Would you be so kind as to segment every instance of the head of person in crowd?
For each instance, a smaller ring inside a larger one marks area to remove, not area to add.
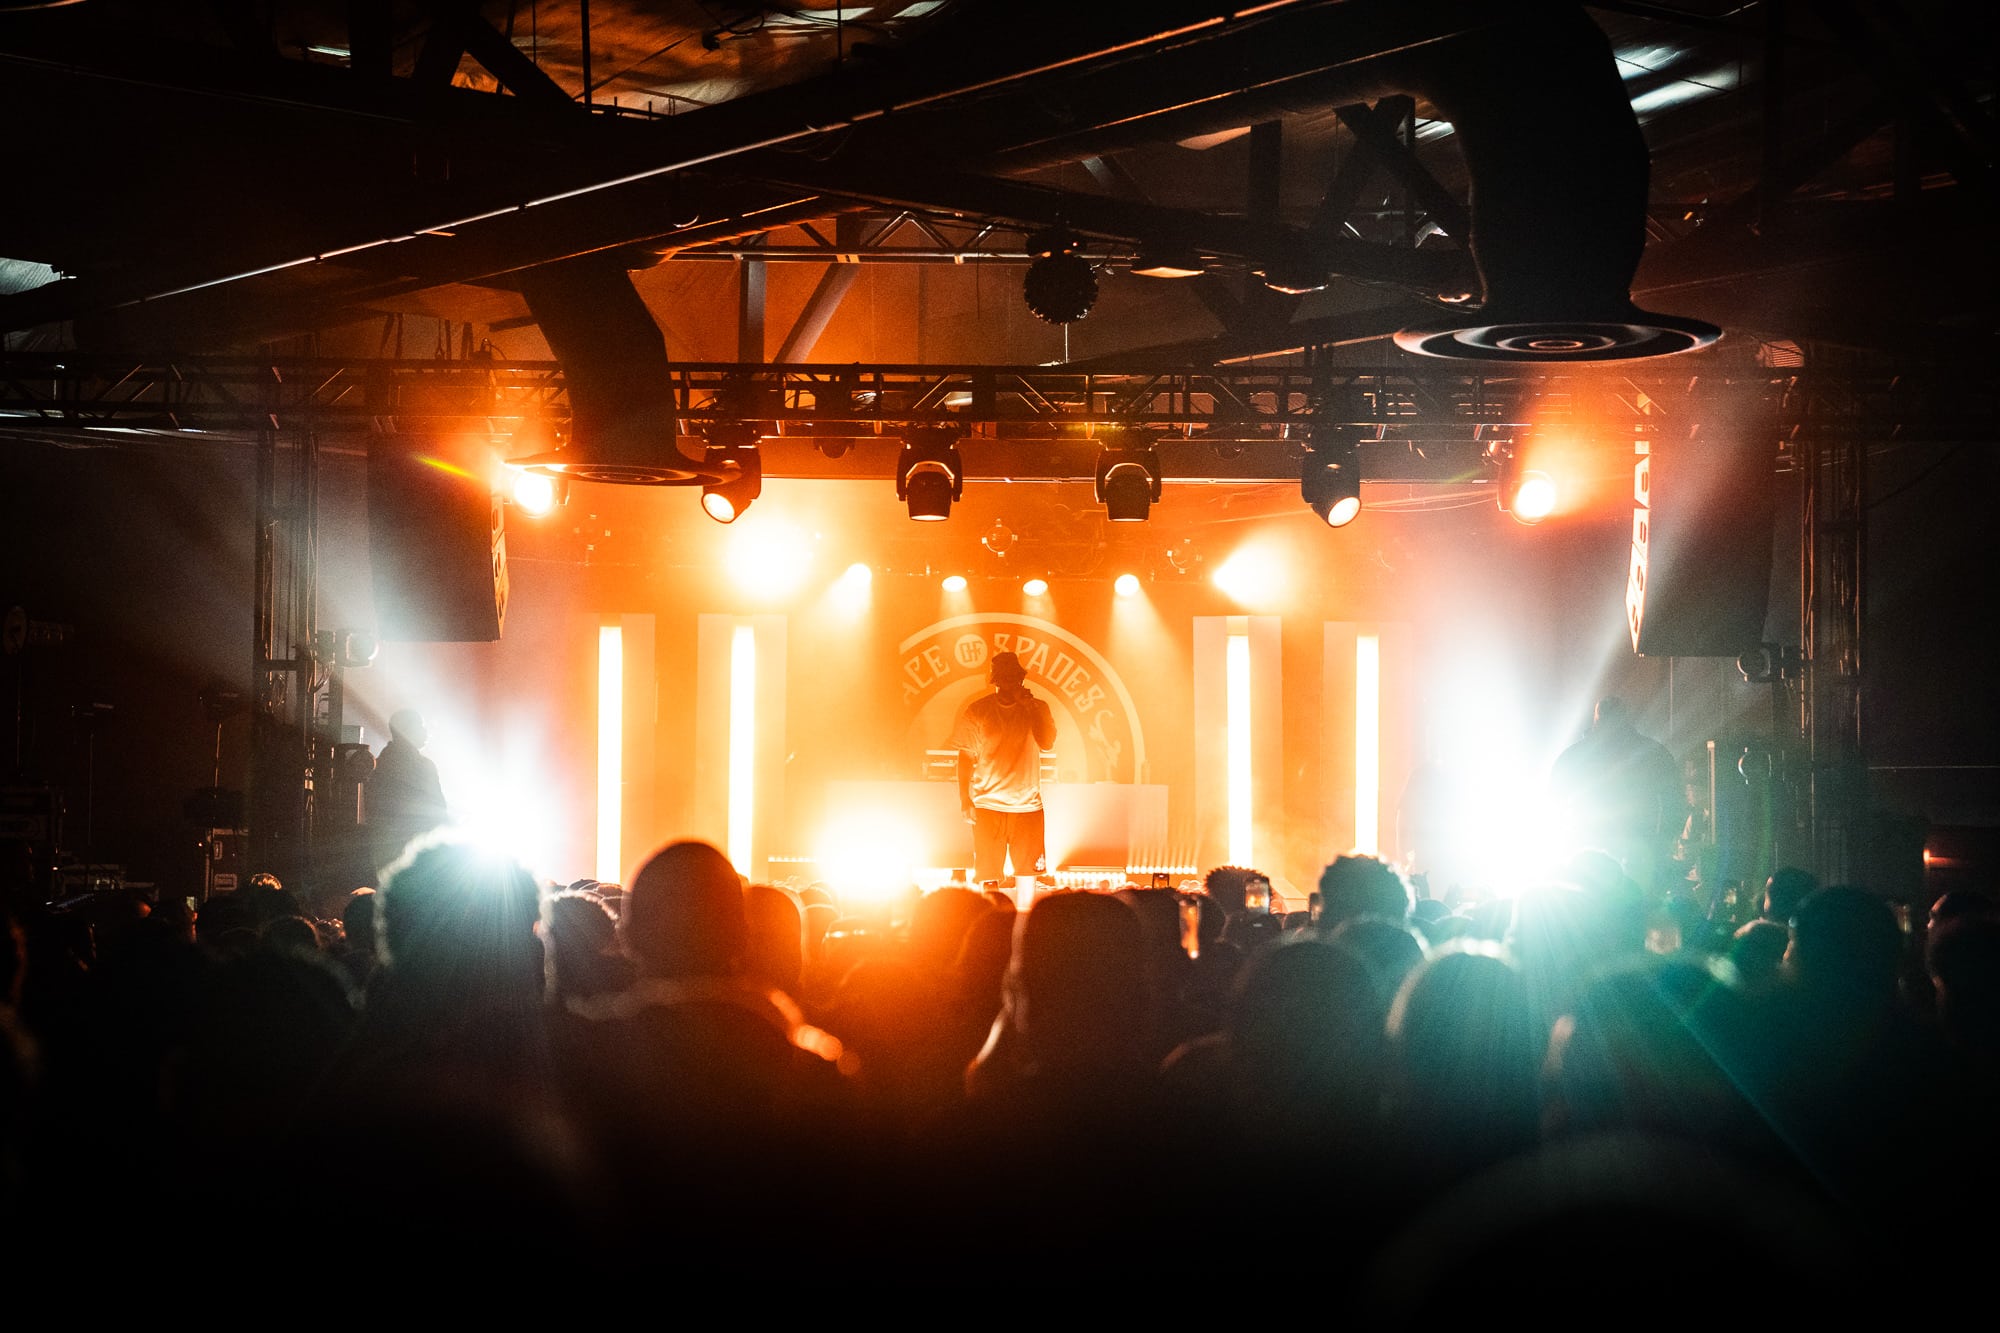
[[[616,923],[595,892],[564,890],[549,897],[546,913],[554,995],[561,998],[602,994],[619,990],[629,981],[630,964],[617,949]]]
[[[363,887],[351,891],[341,909],[342,938],[349,950],[362,952],[372,955],[376,952],[379,902],[377,893],[373,888]]]
[[[1043,1073],[1091,1074],[1122,1070],[1137,1060],[1144,1062],[1149,1046],[1145,946],[1140,922],[1130,908],[1113,896],[1083,892],[1040,895],[1019,923],[1009,981],[1009,1012],[1022,1040],[1022,1051],[1030,1068]]]
[[[1310,938],[1294,938],[1264,951],[1244,966],[1228,1004],[1227,1027],[1233,1076],[1249,1085],[1238,1090],[1290,1131],[1316,1125],[1321,1129],[1348,1128],[1374,1118],[1383,1089],[1385,1020],[1390,1004],[1369,964],[1346,948]]]
[[[1370,969],[1385,1009],[1410,975],[1420,966],[1426,957],[1425,947],[1416,934],[1406,926],[1379,917],[1357,917],[1344,922],[1327,936],[1330,942],[1354,953]]]
[[[1714,966],[1696,957],[1657,958],[1648,956],[1614,967],[1595,977],[1553,1029],[1546,1071],[1551,1094],[1550,1127],[1572,1133],[1633,1129],[1685,1136],[1697,1142],[1717,1142],[1740,1135],[1748,1110],[1716,1054],[1737,1029],[1741,1000]]]
[[[1409,1145],[1437,1171],[1455,1175],[1496,1161],[1531,1144],[1540,1130],[1539,1075],[1548,1030],[1538,1024],[1524,977],[1494,947],[1458,944],[1438,953],[1410,976],[1392,1006],[1387,1024],[1396,1083],[1396,1117]]]
[[[1838,1002],[1842,1007],[1875,1008],[1893,1004],[1897,995],[1902,945],[1902,933],[1891,907],[1877,895],[1853,886],[1837,885],[1815,891],[1797,906],[1786,962],[1796,983],[1813,997]]]
[[[684,840],[662,847],[640,868],[629,886],[621,927],[625,947],[644,975],[664,979],[736,975],[741,966],[749,939],[742,882],[728,859],[710,843]]]
[[[1783,960],[1790,943],[1790,930],[1778,922],[1762,918],[1746,923],[1735,932],[1727,955],[1737,971],[1740,983],[1746,990],[1754,992],[1766,990],[1779,981]]]
[[[384,964],[402,985],[416,987],[436,997],[470,1000],[539,996],[542,986],[542,948],[536,929],[540,915],[540,889],[534,877],[515,860],[447,833],[434,833],[418,839],[386,870],[379,894],[377,933]]]
[[[908,956],[910,963],[922,974],[935,980],[949,977],[958,959],[967,934],[975,922],[993,912],[993,906],[979,893],[967,887],[946,886],[924,896],[915,904],[908,931]]]
[[[1761,917],[1788,927],[1800,904],[1820,887],[1817,878],[1811,872],[1795,867],[1781,867],[1768,878],[1761,906]]]
[[[1408,882],[1396,868],[1375,856],[1353,853],[1341,856],[1323,868],[1319,881],[1320,908],[1319,927],[1331,932],[1345,922],[1365,915],[1401,924],[1409,919],[1415,900]]]
[[[1245,911],[1247,885],[1251,879],[1262,873],[1250,868],[1230,865],[1220,865],[1209,870],[1203,880],[1203,890],[1209,900],[1220,908],[1225,917],[1240,915]]]
[[[1984,910],[1965,910],[1952,913],[1932,930],[1926,944],[1926,965],[1936,996],[1938,1017],[1946,1035],[1960,1050],[1977,1059],[1989,1072],[2000,1065],[2000,912],[1988,901]]]
[[[744,963],[744,973],[761,985],[792,995],[798,992],[804,966],[804,926],[802,909],[797,899],[784,889],[768,884],[752,883],[743,892],[746,929]]]

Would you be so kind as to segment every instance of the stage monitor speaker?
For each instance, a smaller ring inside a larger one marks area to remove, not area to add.
[[[1700,429],[1693,436],[1644,442],[1634,459],[1632,548],[1626,603],[1635,652],[1645,656],[1735,657],[1763,642],[1772,567],[1775,447],[1768,435],[1745,422],[1735,429]]]
[[[493,492],[482,460],[435,439],[387,434],[372,438],[369,455],[369,541],[378,637],[391,642],[488,642],[501,638],[508,597],[502,502]]]

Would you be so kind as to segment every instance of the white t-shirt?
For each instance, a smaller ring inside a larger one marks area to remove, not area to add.
[[[1011,704],[1003,701],[997,692],[974,699],[960,715],[949,744],[974,760],[969,791],[974,807],[1008,813],[1030,812],[1042,809],[1039,781],[1041,751],[1055,741],[1055,723],[1048,703],[1025,693]]]

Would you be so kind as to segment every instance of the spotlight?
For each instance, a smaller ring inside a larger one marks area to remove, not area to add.
[[[1150,444],[1135,446],[1107,446],[1100,451],[1095,474],[1095,497],[1106,506],[1108,519],[1113,522],[1139,522],[1148,518],[1151,505],[1162,497],[1162,482],[1157,453]]]
[[[546,515],[560,504],[567,503],[568,495],[567,479],[556,477],[547,473],[515,468],[510,493],[515,506],[525,514],[536,517]]]
[[[912,430],[906,435],[899,457],[896,478],[897,497],[906,502],[910,519],[922,521],[940,521],[948,518],[952,503],[963,497],[963,462],[957,446],[958,432],[948,429],[921,428]]]
[[[1515,491],[1512,511],[1517,520],[1527,523],[1537,523],[1554,511],[1558,497],[1557,487],[1553,479],[1540,471],[1529,470],[1522,473],[1519,484]]]
[[[1029,266],[1023,285],[1024,298],[1031,311],[1046,322],[1059,325],[1079,321],[1088,314],[1098,297],[1098,283],[1089,262],[1075,251],[1081,242],[1074,234],[1060,228],[1031,237],[1030,247],[1038,256]]]
[[[1357,517],[1361,509],[1358,453],[1353,442],[1343,437],[1314,443],[1301,463],[1301,494],[1306,504],[1330,527],[1343,527]]]
[[[1127,572],[1118,575],[1114,582],[1114,589],[1117,596],[1122,597],[1130,597],[1136,595],[1140,589],[1140,581],[1135,574]]]
[[[1497,442],[1490,448],[1489,456],[1497,469],[1497,501],[1499,509],[1524,525],[1534,525],[1550,515],[1556,507],[1559,495],[1555,482],[1547,473],[1522,467],[1516,447],[1509,443]]]
[[[378,655],[379,645],[375,636],[367,631],[351,629],[338,630],[338,663],[345,669],[361,669],[370,666]]]
[[[870,565],[860,562],[853,563],[844,571],[841,581],[846,584],[857,587],[868,587],[872,582],[873,573]]]
[[[717,522],[735,522],[750,505],[750,501],[764,493],[764,459],[753,444],[725,444],[719,448],[710,443],[706,465],[711,472],[722,472],[722,479],[702,485],[702,510]]]
[[[1030,597],[1038,597],[1046,595],[1050,586],[1045,578],[1035,577],[1025,581],[1022,586],[1023,593]]]
[[[952,593],[963,592],[967,586],[967,580],[965,576],[958,574],[953,574],[944,578],[941,585],[944,591]]]

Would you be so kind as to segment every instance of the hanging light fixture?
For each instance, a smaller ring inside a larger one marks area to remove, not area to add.
[[[963,462],[957,444],[959,433],[951,428],[914,428],[906,433],[897,466],[896,489],[898,498],[905,501],[910,519],[921,521],[941,521],[948,518],[952,504],[963,496]]]

